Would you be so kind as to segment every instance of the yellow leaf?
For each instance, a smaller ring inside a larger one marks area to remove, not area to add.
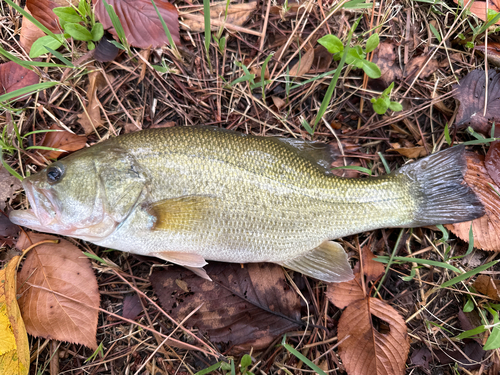
[[[7,265],[4,269],[0,270],[0,374],[10,374],[15,375],[28,374],[29,370],[29,344],[26,331],[17,302],[16,289],[16,273],[21,257],[16,255]]]

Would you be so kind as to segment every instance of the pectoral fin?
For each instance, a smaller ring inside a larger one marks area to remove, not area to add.
[[[280,263],[282,266],[326,282],[344,282],[353,279],[354,275],[348,261],[348,256],[340,244],[332,241],[324,241],[321,245],[302,256]]]
[[[154,218],[153,230],[166,230],[171,231],[188,230],[206,218],[208,210],[215,198],[207,196],[186,196],[162,200],[149,205],[145,208]]]
[[[202,267],[206,265],[207,263],[203,257],[199,255],[195,254],[178,252],[156,252],[148,254],[170,262],[179,265],[183,266],[202,278],[212,281],[206,272]]]

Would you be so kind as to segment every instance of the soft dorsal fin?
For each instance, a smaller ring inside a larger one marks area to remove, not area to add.
[[[185,196],[162,200],[148,205],[146,208],[147,212],[154,217],[155,221],[152,230],[188,230],[201,221],[205,219],[209,208],[214,198],[207,196],[194,196]]]
[[[349,281],[355,277],[348,261],[348,256],[340,244],[332,241],[325,241],[320,246],[299,257],[284,262],[278,263],[285,267],[323,281],[330,282],[342,282]]]
[[[272,137],[275,141],[283,144],[292,149],[303,158],[307,159],[320,167],[324,170],[330,172],[331,165],[337,157],[337,154],[335,150],[331,145],[320,142],[311,141],[307,141],[300,139],[276,137]]]

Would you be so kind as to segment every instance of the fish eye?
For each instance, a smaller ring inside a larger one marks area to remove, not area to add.
[[[58,182],[59,181],[60,181],[63,176],[63,171],[61,167],[57,166],[49,166],[46,173],[47,175],[47,179],[50,185]]]

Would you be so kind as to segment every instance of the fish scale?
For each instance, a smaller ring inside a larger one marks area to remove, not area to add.
[[[354,179],[339,178],[328,171],[328,147],[309,142],[270,137],[251,136],[209,127],[178,127],[143,131],[120,136],[75,153],[24,181],[33,211],[16,211],[10,215],[13,221],[37,229],[81,238],[105,247],[146,255],[152,255],[189,267],[202,274],[200,267],[208,260],[235,262],[275,262],[326,281],[342,281],[353,277],[346,255],[340,246],[328,240],[378,228],[391,227],[406,227],[464,221],[482,214],[482,206],[470,189],[463,184],[463,148],[446,150],[416,163],[410,164],[386,176]],[[58,181],[49,181],[49,168]]]

